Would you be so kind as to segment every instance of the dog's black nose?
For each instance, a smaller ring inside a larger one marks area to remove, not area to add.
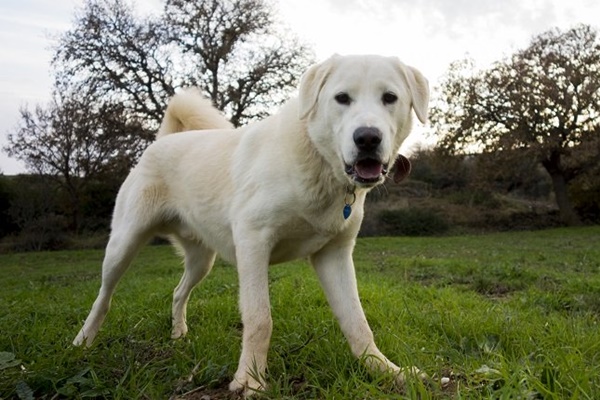
[[[382,140],[382,134],[380,130],[376,128],[372,127],[360,127],[354,131],[353,135],[353,139],[355,143],[359,150],[364,151],[370,151],[374,150],[378,147]]]

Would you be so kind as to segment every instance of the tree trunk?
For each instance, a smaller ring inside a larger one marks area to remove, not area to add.
[[[569,197],[567,183],[564,174],[555,172],[550,174],[551,177],[556,200],[563,222],[570,226],[581,225],[581,221],[575,210]]]
[[[560,151],[555,150],[550,153],[548,158],[542,161],[542,164],[551,177],[556,200],[562,220],[567,225],[572,226],[581,225],[581,221],[574,208],[569,197],[567,181],[566,175],[561,162],[562,155]]]

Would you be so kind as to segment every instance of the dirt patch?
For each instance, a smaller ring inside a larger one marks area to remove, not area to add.
[[[227,387],[209,389],[201,387],[198,388],[179,395],[173,396],[168,400],[236,400],[243,399],[243,395],[229,391]]]

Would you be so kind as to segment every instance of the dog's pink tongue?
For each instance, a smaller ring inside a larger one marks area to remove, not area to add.
[[[363,160],[358,162],[354,167],[357,174],[360,178],[365,179],[376,179],[382,174],[383,170],[383,166],[380,162],[370,159],[366,159],[368,160]]]

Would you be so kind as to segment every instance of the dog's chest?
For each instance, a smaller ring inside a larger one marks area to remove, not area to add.
[[[316,236],[305,238],[292,238],[294,237],[283,238],[278,241],[273,248],[270,259],[270,264],[275,264],[301,258],[307,257],[321,249],[330,239],[322,236]]]
[[[298,217],[290,219],[287,223],[280,227],[274,236],[275,238],[271,253],[271,263],[278,263],[288,261],[295,259],[308,257],[318,251],[335,237],[348,228],[348,222],[343,219],[341,208],[338,216],[331,216],[327,214],[321,214],[320,218],[310,219],[309,220]]]
[[[328,235],[324,235],[316,233],[303,232],[296,230],[295,232],[289,231],[277,239],[271,251],[270,263],[274,264],[293,260],[295,259],[307,257],[321,249],[324,245],[330,241],[332,237]]]

